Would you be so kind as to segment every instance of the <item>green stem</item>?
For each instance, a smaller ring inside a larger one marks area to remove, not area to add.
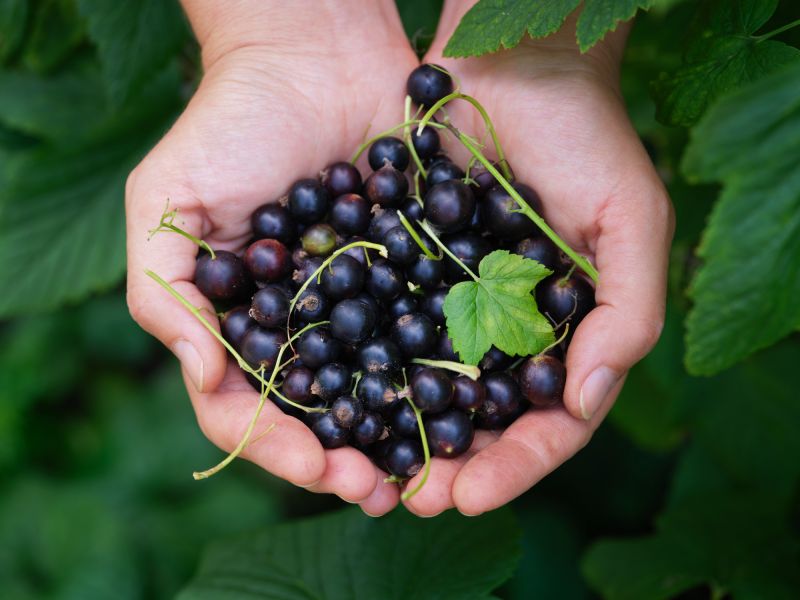
[[[417,486],[412,490],[403,492],[401,499],[405,501],[411,498],[422,489],[428,478],[430,473],[431,457],[423,422],[421,411],[416,407],[411,398],[406,398],[413,410],[415,414],[419,428],[425,463],[423,475]]]
[[[201,248],[207,251],[210,255],[212,260],[216,260],[216,254],[209,244],[203,240],[174,225],[173,222],[178,213],[178,209],[171,211],[168,210],[169,200],[167,200],[167,205],[162,215],[158,226],[150,230],[148,239],[152,237],[157,233],[161,231],[166,230],[176,233],[191,241]]]
[[[454,254],[443,244],[427,222],[418,222],[420,226],[433,240],[439,247],[446,254],[472,278],[475,282],[480,283],[479,277],[471,270]]]
[[[364,151],[370,147],[373,143],[379,139],[393,134],[411,125],[419,124],[419,119],[411,119],[409,120],[394,126],[380,133],[375,135],[368,139],[359,146],[350,161],[351,164],[355,164],[358,159]],[[428,125],[442,129],[446,127],[443,125],[435,122]]]
[[[404,136],[406,144],[415,164],[416,164],[418,173],[427,178],[427,173],[417,153],[412,140],[410,124],[409,123],[410,117],[411,101],[412,103],[411,97],[407,95],[405,99],[404,114],[406,125],[404,129]]]
[[[487,112],[481,104],[474,98],[468,95],[457,92],[454,92],[435,103],[423,117],[418,127],[418,133],[422,131],[430,122],[431,119],[440,108],[452,100],[457,99],[461,99],[470,103],[480,114],[492,139],[499,163],[506,178],[512,178],[512,174],[499,141],[496,131]]]
[[[751,36],[758,42],[760,42],[771,38],[784,32],[800,25],[800,18],[785,25],[765,34],[757,36]]]
[[[416,364],[449,370],[466,376],[473,380],[477,380],[481,374],[479,367],[452,361],[436,360],[421,358],[415,358],[410,361],[415,364]]]
[[[598,281],[599,275],[594,266],[584,257],[577,253],[552,230],[543,219],[524,200],[508,181],[472,143],[469,139],[454,127],[450,126],[450,130],[461,142],[483,165],[490,172],[517,203],[520,211],[530,219],[568,256],[585,272],[590,276],[595,283]]]
[[[397,214],[401,223],[406,229],[423,252],[425,256],[431,260],[441,260],[443,256],[442,253],[438,256],[432,253],[428,247],[424,243],[422,239],[402,212],[398,210]]]

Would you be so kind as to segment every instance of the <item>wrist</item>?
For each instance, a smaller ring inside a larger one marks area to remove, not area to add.
[[[519,44],[511,49],[502,49],[495,54],[488,57],[496,56],[499,60],[524,62],[528,71],[551,75],[587,75],[594,79],[617,86],[619,71],[631,22],[621,23],[616,30],[608,33],[604,38],[585,53],[581,53],[576,40],[576,26],[580,10],[575,10],[556,32],[546,37],[534,39],[525,33]],[[477,0],[445,0],[433,48],[439,56],[464,15],[475,4]]]
[[[299,51],[308,46],[323,47],[355,35],[366,37],[399,33],[404,36],[394,0],[308,0],[300,2],[284,2],[268,0],[244,0],[220,2],[216,0],[180,0],[201,47],[203,65],[206,69],[226,54],[243,47],[260,47],[277,56]]]

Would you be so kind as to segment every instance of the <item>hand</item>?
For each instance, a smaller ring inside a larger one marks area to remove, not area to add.
[[[481,58],[453,60],[442,58],[441,51],[468,6],[452,1],[446,4],[435,42],[424,62],[440,64],[454,74],[463,92],[478,98],[490,114],[508,159],[518,179],[533,186],[542,197],[546,219],[573,249],[589,257],[598,268],[597,306],[576,330],[567,357],[568,378],[562,407],[529,411],[503,433],[479,432],[469,453],[454,460],[433,459],[429,481],[406,505],[418,515],[434,515],[455,505],[463,514],[474,515],[502,506],[531,487],[582,448],[610,409],[623,384],[627,370],[652,348],[659,336],[663,321],[668,253],[674,225],[671,205],[650,161],[628,119],[617,85],[617,70],[627,30],[623,27],[585,55],[579,55],[574,36],[574,23],[567,23],[559,33],[541,41],[526,40],[516,49]],[[446,108],[456,127],[480,138],[486,129],[476,111],[466,103],[455,101]],[[449,150],[461,165],[469,158],[454,140]],[[407,485],[416,486],[420,474]]]
[[[214,248],[241,251],[248,241],[250,214],[257,206],[280,197],[294,180],[315,175],[330,162],[347,159],[369,132],[375,133],[403,121],[404,80],[418,62],[405,36],[393,2],[346,1],[280,5],[249,2],[233,5],[186,0],[185,4],[203,51],[205,75],[193,99],[172,129],[130,175],[126,192],[128,251],[128,302],[133,318],[174,352],[181,362],[186,383],[201,428],[208,438],[227,453],[237,445],[256,409],[258,395],[212,335],[186,310],[143,272],[151,268],[197,306],[207,309],[208,318],[217,326],[213,308],[192,283],[197,246],[180,236],[162,232],[148,241],[148,230],[157,225],[167,199],[180,212],[176,223]],[[333,492],[349,502],[359,502],[369,514],[382,514],[398,504],[398,492],[363,454],[350,447],[325,452],[311,430],[268,403],[255,431],[256,435],[274,422],[274,429],[246,450],[243,456],[276,475],[317,492]]]

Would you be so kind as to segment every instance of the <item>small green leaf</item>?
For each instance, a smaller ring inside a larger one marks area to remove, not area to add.
[[[493,345],[509,355],[527,356],[537,353],[554,341],[553,329],[547,319],[539,313],[532,291],[537,283],[549,275],[551,271],[536,261],[512,254],[504,250],[497,250],[485,257],[479,265],[479,282],[471,281],[458,283],[449,291],[444,304],[448,333],[453,343],[453,348],[464,362],[475,365]]]
[[[718,97],[793,62],[800,61],[800,50],[776,41],[759,39],[753,35],[774,13],[778,0],[722,0],[712,4],[708,14],[703,14],[695,28],[684,57],[684,64],[673,73],[663,73],[653,84],[653,92],[657,100],[657,119],[665,124],[687,126],[694,124]]]
[[[585,52],[601,40],[610,31],[614,31],[619,22],[631,19],[639,9],[649,10],[658,0],[589,0],[584,3],[584,8],[580,15],[577,26],[577,39],[581,52]]]
[[[439,600],[489,600],[491,592],[510,577],[520,556],[518,528],[509,510],[499,510],[477,518],[467,518],[450,511],[434,519],[419,519],[404,511],[396,511],[380,519],[370,519],[355,508],[312,519],[275,526],[239,539],[212,545],[207,552],[196,576],[179,596],[180,600],[225,598],[229,600],[268,598],[331,600],[365,598],[387,600],[417,598],[435,598]],[[436,543],[421,543],[421,540],[436,540]]]
[[[479,56],[488,53],[495,52],[501,48],[511,48],[519,44],[526,32],[532,37],[537,38],[544,37],[558,30],[566,18],[579,4],[581,0],[554,0],[547,2],[532,2],[528,0],[479,0],[464,16],[444,49],[444,56],[456,57]]]
[[[174,0],[140,0],[136,2],[121,2],[114,0],[78,0],[78,7],[88,24],[89,35],[98,48],[111,99],[120,104],[139,89],[153,74],[161,70],[180,48],[186,38],[187,30],[179,4]]]
[[[800,170],[796,165],[800,153],[800,62],[726,97],[695,127],[681,167],[687,175],[697,180],[724,182],[723,191],[712,213],[697,252],[704,262],[688,291],[695,304],[687,320],[687,367],[693,374],[712,374],[730,366],[755,351],[770,345],[800,327]]]

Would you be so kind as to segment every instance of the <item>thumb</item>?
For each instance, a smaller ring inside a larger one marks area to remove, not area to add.
[[[577,327],[567,354],[567,379],[564,396],[565,407],[574,417],[589,420],[599,412],[604,415],[613,400],[612,392],[631,367],[648,353],[657,341],[663,326],[665,306],[667,263],[673,228],[672,208],[661,186],[650,192],[607,201],[601,213],[595,256],[600,277],[596,293],[597,305]]]

